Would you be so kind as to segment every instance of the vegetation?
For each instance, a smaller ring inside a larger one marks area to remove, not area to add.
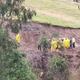
[[[68,80],[69,76],[69,73],[66,61],[61,57],[57,56],[55,57],[54,57],[50,60],[49,64],[49,68],[47,74],[47,80]]]
[[[42,37],[39,41],[38,45],[39,43],[38,47],[39,45],[41,47],[43,52],[45,53],[47,51],[48,47],[48,39],[46,37]]]
[[[17,45],[15,41],[10,38],[7,31],[2,28],[0,28],[0,80],[36,80],[36,77],[34,73],[33,73],[31,68],[28,62],[25,62],[24,55],[17,50]],[[27,22],[28,19],[32,19],[32,15],[33,17],[34,13],[32,13],[36,11],[27,10],[24,6],[21,5],[24,0],[4,0],[6,1],[1,0],[0,3],[0,17],[2,22],[1,23],[1,27],[3,27],[3,25],[2,25],[5,21],[6,18],[9,21],[11,29],[12,29],[12,32],[17,33],[18,33],[20,28],[21,28],[21,22]],[[13,22],[13,19],[15,17],[17,18],[15,18]]]
[[[23,1],[25,1],[26,0],[1,0],[0,3],[0,18],[1,22],[0,35],[0,80],[36,80],[37,78],[32,69],[28,61],[26,60],[25,62],[25,54],[22,53],[17,50],[18,47],[15,41],[9,37],[9,34],[4,26],[3,27],[3,22],[4,24],[6,20],[9,21],[9,26],[14,33],[19,33],[19,30],[22,29],[22,24],[27,23],[27,22],[32,20],[34,21],[45,22],[57,25],[66,26],[64,27],[69,27],[80,28],[80,22],[79,24],[80,18],[79,19],[80,13],[80,11],[76,8],[77,6],[77,4],[72,2],[68,2],[68,0],[33,0],[28,0],[27,3],[25,2],[25,7]],[[41,71],[39,78],[42,78],[42,80],[70,80],[68,79],[69,75],[68,64],[62,57],[58,56],[53,56],[50,60],[48,64],[48,58],[49,60],[51,54],[47,55],[48,53],[47,51],[49,47],[50,49],[50,44],[49,40],[45,37],[42,37],[40,40],[38,48],[42,49],[42,53],[44,53],[40,55],[40,54],[34,57],[34,61],[33,59],[30,60],[33,60],[33,64],[36,65],[37,69],[33,69],[37,72],[38,67],[40,72]],[[28,9],[26,8],[26,4],[29,6],[28,4],[30,4],[30,7],[36,8],[36,9],[39,14],[36,17],[36,14],[35,10]],[[51,38],[59,38],[59,34],[58,32],[54,32]],[[62,44],[59,40],[58,42],[59,46],[57,47],[61,46],[62,49],[64,47],[60,44]],[[44,35],[46,34],[44,33],[43,33]],[[72,12],[75,11],[74,13]],[[77,1],[79,0],[75,0]],[[35,17],[33,17],[34,15]],[[2,28],[4,27],[4,29]],[[37,53],[39,53],[38,51]],[[38,56],[38,60],[37,58]]]
[[[80,28],[80,22],[79,24],[80,18],[80,9],[78,9],[78,5],[80,5],[79,3],[74,3],[73,1],[69,0],[45,0],[47,1],[43,0],[32,0],[34,1],[30,0],[25,0],[24,5],[28,7],[30,7],[34,9],[36,9],[37,13],[37,14],[38,15],[33,17],[33,21],[38,21],[44,23],[45,22],[46,23],[50,23],[56,25],[60,25],[66,27]]]
[[[52,38],[59,38],[59,32],[54,32],[52,36]]]
[[[0,29],[0,80],[36,80],[36,78],[33,72],[32,71],[32,70],[28,62],[25,62],[24,58],[22,54],[22,52],[21,54],[18,50],[17,52],[17,46],[15,42],[11,39],[8,37],[7,32],[4,31],[6,30]]]
[[[20,25],[19,27],[17,22],[14,22],[11,27],[11,31],[14,33],[19,33],[20,28],[21,30]]]
[[[2,1],[2,3],[0,5],[0,13],[2,22],[1,25],[2,25],[6,18],[8,21],[9,19],[10,27],[12,27],[13,30],[15,28],[15,26],[20,27],[21,29],[21,23],[25,22],[23,23],[25,23],[29,20],[32,20],[32,17],[37,14],[36,13],[34,10],[26,9],[25,6],[22,6],[22,2],[25,0],[4,0],[6,1]],[[12,24],[13,22],[15,25],[13,29],[13,27]],[[13,20],[15,20],[16,21],[15,24],[14,22]],[[19,30],[19,28],[16,30],[18,30],[17,33]],[[16,23],[17,22],[17,25],[16,24]],[[14,33],[14,30],[13,31]]]

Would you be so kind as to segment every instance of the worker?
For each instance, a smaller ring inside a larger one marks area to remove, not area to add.
[[[20,43],[21,39],[21,37],[19,33],[16,35],[16,42],[19,43]]]
[[[40,39],[39,38],[38,45],[38,50],[46,52],[44,51],[47,51],[48,47],[48,42],[47,38],[43,37]]]
[[[41,50],[41,44],[38,44],[38,50],[42,51]]]
[[[52,52],[58,48],[58,43],[56,39],[52,39],[51,42],[51,52]]]
[[[76,44],[75,38],[72,38],[72,45],[74,49],[75,47],[75,42]]]
[[[50,51],[51,47],[51,39],[48,39],[48,51]]]
[[[60,39],[58,41],[58,49],[62,49],[63,47],[63,41],[64,40]]]
[[[70,40],[70,48],[73,48],[72,39],[71,37]]]
[[[42,49],[42,43],[41,36],[38,41],[38,47],[37,45],[38,49],[39,50],[41,51]]]
[[[64,38],[63,44],[64,48],[70,48],[70,41],[67,37],[65,40]]]

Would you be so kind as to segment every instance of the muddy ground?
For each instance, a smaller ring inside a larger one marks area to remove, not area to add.
[[[79,76],[78,70],[80,65],[80,46],[79,48],[80,42],[80,29],[64,28],[60,26],[56,26],[55,24],[55,26],[47,24],[38,23],[34,22],[30,23],[29,23],[22,25],[22,31],[20,33],[22,36],[23,37],[20,45],[22,46],[18,47],[20,48],[18,49],[26,54],[26,57],[30,62],[34,68],[41,68],[41,62],[42,52],[38,51],[37,46],[38,41],[40,37],[44,35],[48,37],[49,38],[51,38],[54,32],[59,33],[59,37],[62,38],[67,37],[71,38],[69,37],[74,37],[76,38],[77,46],[75,49],[70,49],[64,50],[60,52],[56,52],[58,53],[54,52],[54,53],[48,52],[47,55],[48,57],[46,58],[49,58],[53,56],[54,56],[55,53],[58,54],[61,56],[65,57],[68,61],[69,63],[69,71],[73,74],[70,76],[72,76],[70,80],[72,79],[73,80],[79,80],[80,77]]]

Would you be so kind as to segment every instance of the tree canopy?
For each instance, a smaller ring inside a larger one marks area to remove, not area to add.
[[[17,52],[17,46],[15,42],[16,41],[14,41],[10,38],[9,37],[7,34],[8,33],[4,31],[6,30],[0,29],[0,80],[36,80],[36,77],[34,73],[33,73],[31,68],[28,62],[25,62],[24,58],[22,54],[22,52],[21,54],[18,50]]]

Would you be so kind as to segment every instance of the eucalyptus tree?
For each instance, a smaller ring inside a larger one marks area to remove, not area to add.
[[[5,18],[5,14],[7,13],[7,5],[6,5],[3,3],[1,3],[0,6],[0,17],[2,21],[1,24],[3,23]]]
[[[15,22],[16,20],[18,24],[17,27],[19,25],[21,28],[21,23],[24,22],[26,23],[29,19],[30,21],[35,14],[36,16],[36,12],[34,10],[26,9],[24,5],[23,7],[22,4],[24,0],[5,0],[5,2],[4,0],[0,6],[0,13],[2,17],[2,20],[3,22],[6,14],[7,21],[8,19],[11,27],[13,22],[14,22],[13,19],[14,18]]]
[[[0,80],[36,80],[36,76],[32,70],[32,69],[30,65],[26,59],[26,63],[25,60],[25,58],[23,53],[19,53],[21,52],[17,51],[17,47],[18,47],[14,40],[13,40],[8,36],[6,31],[1,28],[0,29]]]

